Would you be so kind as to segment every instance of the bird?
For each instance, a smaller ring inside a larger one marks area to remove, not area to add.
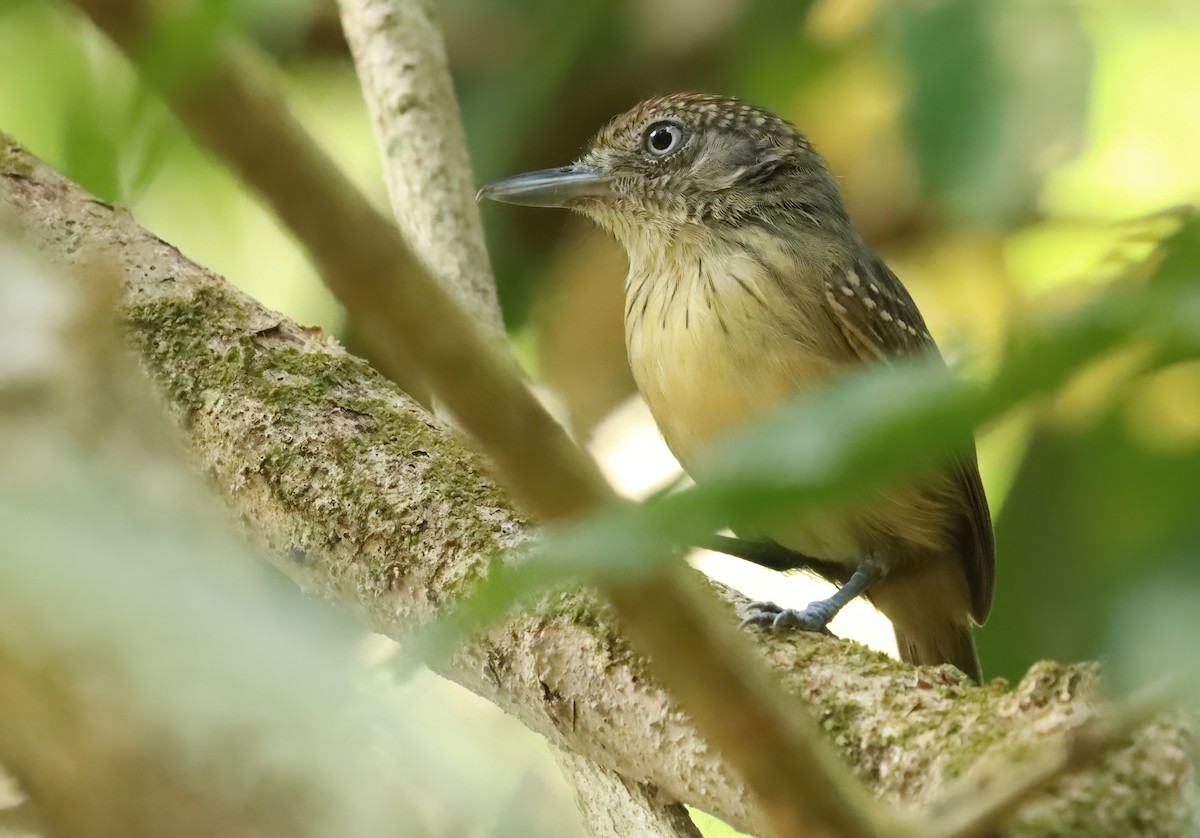
[[[630,264],[625,283],[624,322],[627,353],[636,384],[669,448],[697,484],[703,481],[705,456],[720,437],[866,366],[941,355],[910,293],[853,226],[834,176],[809,139],[796,126],[762,108],[731,97],[679,92],[645,100],[602,127],[574,163],[513,176],[482,187],[478,198],[529,206],[565,208],[580,213],[611,233],[625,249]],[[725,551],[779,569],[810,569],[839,586],[834,594],[798,610],[754,602],[743,624],[828,633],[828,623],[847,602],[862,594],[893,623],[900,658],[916,665],[951,664],[978,683],[983,680],[972,629],[986,621],[992,604],[995,574],[994,535],[972,439],[947,462],[932,463],[930,474],[837,507],[799,510],[747,538],[716,537]]]

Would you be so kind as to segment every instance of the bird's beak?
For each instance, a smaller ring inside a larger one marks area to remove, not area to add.
[[[574,200],[582,198],[602,198],[610,195],[610,179],[586,166],[578,164],[516,175],[484,186],[477,194],[476,200],[489,199],[500,202],[534,207],[569,207]]]

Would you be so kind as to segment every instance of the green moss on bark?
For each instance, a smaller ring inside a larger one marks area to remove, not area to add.
[[[26,152],[7,135],[0,131],[0,174],[11,176],[26,177],[32,177],[35,173],[38,165],[36,160]]]
[[[436,524],[445,552],[477,559],[470,574],[461,567],[441,578],[441,597],[452,596],[475,584],[500,546],[494,526],[469,511],[494,508],[500,520],[525,524],[477,456],[366,363],[305,334],[270,324],[255,333],[244,330],[256,314],[236,292],[213,286],[188,295],[136,301],[126,306],[125,319],[144,360],[185,423],[197,421],[225,400],[260,406],[261,415],[245,417],[247,436],[259,438],[255,467],[278,501],[307,515],[321,516],[332,528],[361,534],[355,548],[370,563],[366,571],[372,585],[387,586],[416,558],[416,546],[430,526],[429,510],[444,509],[448,514]],[[420,480],[408,483],[409,490],[419,487],[422,514],[415,514],[416,498],[410,498],[407,513],[395,505],[404,502],[366,474],[363,464],[381,458],[396,468],[419,470]],[[308,431],[314,417],[334,413],[349,426],[335,441],[314,441]],[[303,456],[312,445],[321,445],[321,457]],[[337,527],[339,518],[356,526]],[[322,462],[319,473],[312,462]]]

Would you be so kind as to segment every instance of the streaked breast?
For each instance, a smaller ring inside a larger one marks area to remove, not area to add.
[[[797,307],[818,304],[819,281],[807,289],[803,276],[791,279],[799,286],[785,288],[763,263],[741,251],[732,253],[709,250],[700,258],[655,265],[652,270],[631,271],[626,300],[626,342],[634,377],[670,449],[693,477],[702,478],[704,451],[722,436],[778,408],[783,401],[831,376],[841,364],[834,333],[820,331],[821,318],[806,316]],[[852,561],[861,554],[854,524],[843,516],[814,510],[812,514],[789,519],[782,530],[769,535],[789,547],[834,561]]]
[[[635,379],[670,448],[687,469],[694,465],[700,452],[716,438],[773,410],[785,399],[828,376],[835,366],[824,346],[825,336],[813,333],[796,309],[808,302],[803,284],[786,290],[763,262],[734,247],[689,247],[687,258],[672,258],[681,248],[668,252],[666,257],[634,267],[628,280],[625,323],[628,354]]]

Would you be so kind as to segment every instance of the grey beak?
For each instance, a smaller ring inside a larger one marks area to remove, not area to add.
[[[610,179],[582,165],[570,165],[556,168],[516,175],[484,186],[477,194],[476,200],[488,199],[511,204],[540,207],[568,207],[575,199],[591,197],[604,197],[610,194]]]

